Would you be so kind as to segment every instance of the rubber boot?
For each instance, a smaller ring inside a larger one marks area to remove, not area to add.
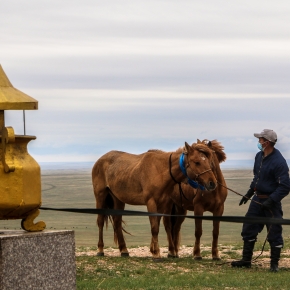
[[[278,272],[279,268],[278,267],[278,263],[280,259],[281,248],[275,247],[271,247],[271,254],[270,258],[271,260],[270,267],[270,271],[273,272]]]
[[[244,267],[249,268],[251,267],[251,263],[255,241],[244,241],[244,243],[242,255],[242,260],[236,261],[234,261],[231,263],[232,267]]]

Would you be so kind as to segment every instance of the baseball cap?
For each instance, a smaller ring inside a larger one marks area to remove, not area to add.
[[[254,133],[254,136],[258,138],[262,138],[261,137],[266,139],[274,143],[278,142],[277,141],[277,135],[273,130],[269,129],[265,129],[260,133]]]

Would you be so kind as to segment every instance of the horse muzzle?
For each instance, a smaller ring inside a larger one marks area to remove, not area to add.
[[[215,182],[211,181],[207,182],[209,183],[204,184],[204,188],[205,186],[206,190],[210,191],[214,191],[212,190],[216,189],[217,185]]]

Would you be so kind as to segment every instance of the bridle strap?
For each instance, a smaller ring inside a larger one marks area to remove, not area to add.
[[[197,175],[191,167],[189,162],[187,162],[187,164],[186,168],[188,168],[188,166],[195,175],[195,178],[197,178],[203,174],[207,172],[212,171],[212,169],[210,168],[198,174]],[[182,153],[183,155],[185,154],[183,153]]]
[[[205,190],[205,187],[201,185],[196,181],[198,180],[193,180],[188,177],[186,169],[184,165],[184,154],[183,152],[180,156],[179,161],[180,168],[183,174],[187,177],[188,183],[188,184],[194,188],[200,188],[201,190]],[[195,179],[196,179],[201,175],[211,170],[212,169],[209,169],[199,174],[195,174],[191,167],[190,166],[189,162],[187,168],[190,167],[192,171],[195,175],[196,176]]]
[[[207,172],[212,171],[212,169],[207,169],[209,170],[206,170],[199,174],[196,174],[196,178],[197,178],[201,175]]]
[[[177,183],[179,186],[180,200],[180,204],[183,210],[182,199],[183,196],[187,201],[189,201],[184,194],[182,189],[181,182],[176,181],[176,180],[173,175],[171,170],[172,164],[172,159],[171,161],[172,155],[172,154],[171,152],[169,159],[169,170],[171,177],[175,183]]]

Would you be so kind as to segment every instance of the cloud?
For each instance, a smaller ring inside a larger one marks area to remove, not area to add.
[[[49,98],[47,98],[46,106],[40,102],[39,111],[26,111],[26,133],[38,136],[36,141],[30,143],[31,151],[38,155],[61,154],[66,161],[66,155],[82,156],[87,161],[88,156],[98,156],[112,149],[141,153],[151,148],[157,148],[165,150],[174,150],[183,145],[185,141],[192,143],[199,139],[220,140],[231,158],[242,159],[246,156],[252,156],[256,151],[256,140],[253,136],[253,132],[259,132],[264,128],[272,128],[278,133],[279,139],[277,146],[287,153],[289,149],[282,146],[287,143],[287,137],[289,128],[285,127],[285,116],[290,103],[290,98],[279,99],[275,98],[258,99],[226,98],[165,98],[163,94],[158,98],[158,94],[147,98],[143,95],[135,98],[132,91],[130,96],[118,98],[117,93],[111,95],[107,92],[106,99],[101,96],[95,97],[92,90],[89,98],[84,97],[84,102],[71,96],[70,91],[62,93],[62,100],[68,100],[72,98],[73,102],[69,102],[67,106],[65,102],[49,104]],[[22,112],[6,112],[6,124],[14,127],[16,132],[23,132],[22,123]],[[77,91],[75,95],[86,96],[85,92]],[[260,109],[262,101],[264,109]]]
[[[256,1],[238,1],[234,3],[227,1],[216,1],[212,0],[204,2],[196,1],[145,1],[97,1],[92,0],[72,1],[65,0],[61,1],[42,1],[30,0],[23,3],[13,0],[5,0],[1,2],[2,10],[1,25],[9,26],[9,30],[5,30],[5,36],[12,32],[14,37],[18,36],[20,41],[25,41],[25,37],[30,35],[32,39],[46,42],[56,40],[74,42],[74,39],[80,40],[99,37],[104,38],[109,36],[134,37],[146,38],[150,37],[163,38],[173,37],[186,38],[240,38],[250,37],[255,38],[283,37],[288,38],[289,8],[288,1],[279,0],[279,4],[260,0]]]
[[[60,89],[139,90],[180,90],[203,93],[211,93],[286,94],[290,91],[288,79],[289,71],[290,41],[254,41],[248,40],[188,41],[178,40],[172,41],[152,40],[135,40],[126,39],[120,48],[109,42],[96,41],[91,47],[83,45],[83,49],[78,43],[74,46],[48,45],[38,44],[19,47],[15,45],[6,45],[0,50],[5,60],[2,65],[14,86],[24,89],[31,88]],[[173,41],[174,45],[170,45]]]
[[[153,147],[168,150],[176,150],[184,141],[193,142],[198,138],[218,139],[225,147],[229,159],[252,158],[257,149],[252,133],[268,127],[277,131],[280,149],[290,156],[287,146],[290,134],[288,124],[290,60],[289,22],[290,6],[288,0],[277,3],[261,1],[181,1],[97,1],[93,0],[73,1],[43,1],[29,0],[24,3],[13,0],[1,1],[0,24],[2,28],[0,52],[2,65],[13,85],[39,101],[39,111],[26,111],[26,124],[27,134],[36,135],[38,139],[29,144],[30,151],[42,160],[87,160],[113,149],[141,153]],[[23,116],[21,112],[5,112],[7,125],[12,125],[20,135],[23,131]]]

